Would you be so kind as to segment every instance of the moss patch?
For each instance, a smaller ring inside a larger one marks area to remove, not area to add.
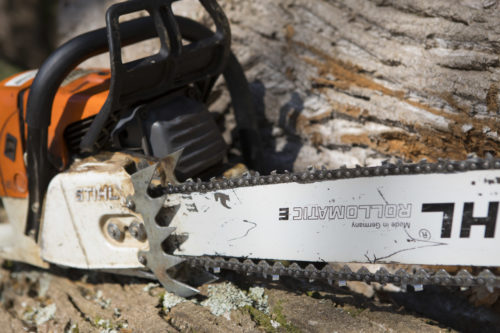
[[[324,298],[320,295],[320,293],[316,291],[308,291],[306,292],[307,296],[311,297],[315,299],[320,299]]]
[[[251,318],[257,325],[261,329],[268,333],[284,332],[297,333],[301,332],[298,328],[291,323],[287,319],[282,312],[282,307],[280,303],[277,303],[273,308],[271,314],[267,314],[251,306],[246,306],[240,309],[242,311],[249,314]]]
[[[242,310],[243,312],[247,312],[250,316],[253,321],[257,324],[259,328],[263,329],[266,332],[277,332],[277,329],[273,326],[271,321],[271,317],[253,307],[249,306],[245,306]]]
[[[273,308],[273,316],[274,320],[280,324],[285,330],[286,332],[299,333],[300,331],[299,329],[290,322],[287,319],[282,312],[282,309],[281,302],[278,302]]]
[[[366,310],[365,308],[356,308],[358,307],[345,306],[344,308],[344,312],[345,311],[354,318],[356,317]]]

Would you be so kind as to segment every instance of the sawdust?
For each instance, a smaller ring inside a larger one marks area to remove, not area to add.
[[[295,34],[295,30],[293,26],[291,24],[287,24],[285,27],[285,37],[287,41],[291,41],[291,40]]]
[[[324,144],[325,138],[318,129],[317,124],[321,124],[334,118],[334,113],[340,113],[356,119],[368,116],[368,111],[352,105],[342,104],[332,100],[329,100],[331,108],[328,112],[307,116],[298,113],[295,124],[295,130],[299,133],[301,133],[308,137],[311,143],[315,146],[319,146]]]
[[[360,108],[356,106],[347,104],[343,104],[336,101],[330,99],[329,101],[331,108],[329,112],[325,112],[318,114],[310,116],[306,116],[300,113],[297,117],[296,124],[296,130],[305,130],[307,126],[311,123],[318,123],[333,118],[333,113],[336,112],[344,114],[349,116],[353,118],[365,117],[369,115],[368,110]],[[325,79],[317,78],[314,80],[323,80],[329,81]]]
[[[456,112],[436,108],[409,98],[405,91],[391,89],[371,79],[360,66],[336,58],[316,48],[299,41],[290,39],[293,34],[286,34],[289,44],[309,51],[313,56],[300,55],[303,60],[317,69],[318,76],[310,78],[314,87],[319,90],[332,88],[342,91],[347,91],[353,87],[368,89],[397,99],[402,102],[437,116],[445,118],[448,122],[448,132],[408,122],[404,119],[400,120],[401,125],[407,129],[407,133],[397,132],[386,132],[376,135],[344,135],[341,139],[343,143],[357,145],[364,145],[382,153],[401,157],[412,160],[417,160],[425,158],[432,162],[443,156],[454,159],[464,159],[470,153],[475,153],[482,157],[487,152],[496,153],[500,147],[498,136],[500,128],[500,123],[498,119],[487,119],[474,116],[467,106],[460,105],[450,93],[442,93],[437,95],[442,99]],[[330,100],[332,108],[329,113],[311,117],[299,115],[296,128],[298,132],[306,135],[314,145],[320,145],[324,140],[323,135],[316,130],[314,124],[333,118],[334,113],[340,113],[358,119],[369,116],[369,112],[358,107]],[[493,84],[487,93],[486,104],[490,112],[498,112],[498,106],[497,102],[498,90],[497,86]],[[334,76],[334,79],[326,78]]]
[[[439,94],[439,98],[440,97],[448,103],[452,108],[456,110],[464,113],[467,114],[471,111],[470,110],[468,107],[461,105],[457,102],[452,94],[447,92],[446,92]]]
[[[494,83],[492,83],[489,88],[486,97],[486,103],[488,111],[494,113],[499,114],[500,110],[498,103],[498,98],[499,90],[498,86]]]
[[[464,147],[459,145],[455,142],[449,141],[447,135],[444,133],[428,129],[420,129],[418,134],[410,134],[403,132],[385,132],[378,135],[369,135],[365,134],[359,135],[343,135],[341,139],[345,143],[351,144],[364,145],[385,154],[392,155],[415,161],[423,159],[434,161],[441,157],[446,156],[451,159],[459,160],[464,158]],[[486,147],[482,147],[484,151],[490,151]],[[490,147],[491,151],[495,148]]]

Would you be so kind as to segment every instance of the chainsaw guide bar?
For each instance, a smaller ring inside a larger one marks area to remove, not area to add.
[[[339,286],[350,280],[367,282],[392,283],[405,289],[408,284],[419,290],[425,285],[436,285],[468,287],[481,285],[490,289],[500,286],[500,278],[484,267],[500,265],[495,255],[500,249],[495,232],[498,215],[498,199],[500,187],[500,160],[489,156],[485,159],[473,158],[463,161],[439,161],[435,163],[420,162],[415,164],[387,163],[377,167],[361,167],[332,170],[311,168],[304,172],[279,174],[275,172],[266,176],[248,173],[233,179],[213,179],[207,182],[189,180],[184,183],[153,188],[153,192],[165,193],[156,201],[164,200],[163,209],[169,212],[168,221],[163,228],[154,222],[156,228],[165,230],[164,237],[151,238],[149,256],[159,252],[165,257],[161,244],[172,243],[168,256],[175,255],[175,264],[184,259],[191,266],[218,271],[226,269],[248,274],[253,273],[278,279],[280,275],[328,282],[339,281]],[[332,265],[333,262],[366,262],[370,265],[353,272],[347,265]],[[153,166],[132,176],[132,178],[151,179],[155,170]],[[140,197],[148,194],[143,187],[136,189]],[[155,210],[147,209],[146,215],[151,215]],[[456,274],[448,273],[452,265]],[[164,263],[163,271],[172,266]],[[145,265],[150,267],[149,257]]]

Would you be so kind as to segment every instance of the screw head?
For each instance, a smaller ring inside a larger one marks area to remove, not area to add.
[[[117,241],[122,241],[124,237],[124,233],[120,230],[119,226],[114,223],[109,223],[107,226],[107,231],[110,237]]]
[[[135,202],[133,200],[129,199],[130,200],[127,200],[126,204],[127,208],[133,211],[135,211]]]
[[[145,229],[144,224],[141,223],[137,221],[133,221],[130,225],[128,229],[132,237],[140,241],[144,241],[147,237],[147,234]]]
[[[138,255],[138,260],[142,265],[146,266],[147,264],[147,260],[145,255],[141,254]]]
[[[31,210],[34,212],[38,212],[39,208],[40,208],[40,206],[39,202],[34,202],[31,206]]]

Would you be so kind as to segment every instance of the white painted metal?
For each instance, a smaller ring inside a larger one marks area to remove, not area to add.
[[[48,267],[48,264],[41,259],[39,246],[32,237],[29,237],[24,234],[26,223],[26,219],[28,204],[28,199],[5,197],[1,198],[6,214],[6,221],[0,221],[0,257],[12,260],[21,261],[41,267]]]
[[[190,195],[177,194],[168,196],[165,206],[181,205],[170,226],[177,227],[175,234],[187,234],[188,238],[175,253],[181,255],[213,255],[257,258],[336,262],[398,262],[410,264],[471,265],[500,266],[500,230],[496,230],[493,238],[485,238],[485,227],[481,225],[471,225],[469,238],[460,237],[464,202],[474,202],[473,217],[486,217],[489,203],[500,202],[500,171],[487,170],[453,174],[429,174],[347,179],[305,184],[279,184],[233,189]],[[450,237],[441,238],[443,212],[422,212],[423,203],[454,203],[454,211]],[[279,220],[280,208],[289,208],[289,220]]]
[[[32,80],[36,75],[38,71],[39,70],[30,70],[19,74],[15,76],[3,84],[7,87],[17,87],[21,86],[30,80]]]
[[[42,258],[52,263],[79,268],[92,269],[127,269],[144,267],[138,262],[137,255],[138,249],[147,249],[147,242],[140,242],[136,240],[126,231],[124,241],[116,241],[109,236],[106,231],[108,223],[115,223],[124,231],[134,220],[141,221],[141,218],[131,211],[125,205],[126,196],[133,194],[133,187],[129,176],[120,163],[106,162],[87,162],[77,165],[53,178],[48,188],[44,210],[41,238]]]

